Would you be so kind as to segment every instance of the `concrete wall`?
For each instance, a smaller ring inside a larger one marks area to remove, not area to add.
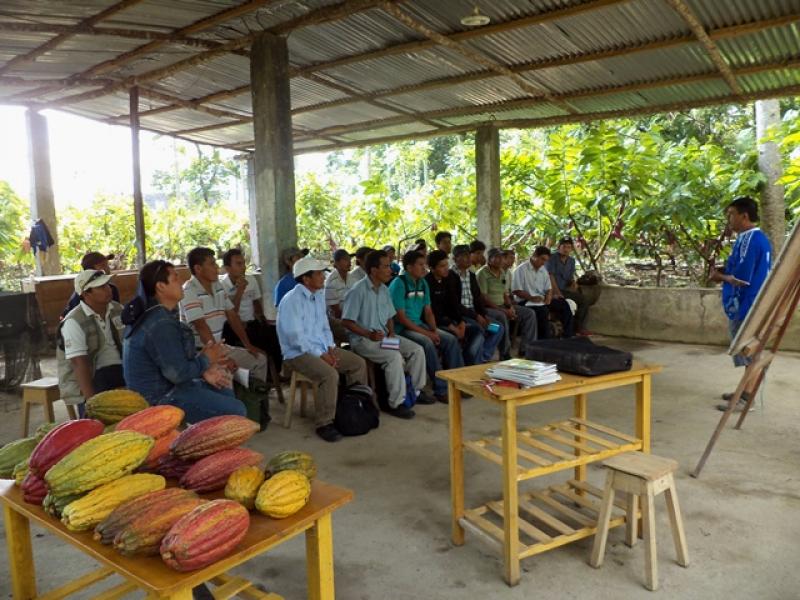
[[[729,345],[727,321],[721,306],[721,294],[719,289],[634,287],[608,286],[604,285],[597,303],[590,308],[587,326],[594,333],[651,340],[721,345]],[[800,316],[795,315],[780,347],[785,350],[800,351]]]

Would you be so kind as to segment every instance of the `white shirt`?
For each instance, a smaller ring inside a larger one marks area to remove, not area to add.
[[[366,273],[361,266],[357,266],[348,274],[348,282],[350,282],[350,287],[351,287],[360,280],[366,277]]]
[[[241,298],[238,313],[241,321],[245,323],[255,320],[254,301],[261,300],[262,294],[257,280],[255,276],[247,273],[245,276],[247,284]],[[227,273],[219,280],[229,297],[232,303],[237,291],[236,286]]]
[[[530,260],[528,260],[518,266],[514,272],[512,285],[514,290],[521,290],[526,292],[533,296],[540,296],[545,297],[547,293],[551,288],[549,273],[544,265],[537,270],[534,268]],[[525,306],[540,306],[544,305],[544,301],[535,302],[527,301]]]
[[[345,280],[343,280],[338,270],[334,269],[327,277],[324,284],[326,306],[330,307],[337,304],[341,305],[347,293],[355,284],[359,280],[352,276],[352,273],[348,273]]]
[[[211,296],[193,275],[184,285],[184,297],[180,302],[180,315],[182,320],[190,324],[199,319],[204,319],[216,341],[221,341],[224,326],[227,321],[226,310],[233,310],[233,305],[221,283],[217,281],[212,283],[212,292]],[[194,331],[196,347],[202,347],[203,343],[196,329]]]
[[[113,337],[110,316],[111,307],[109,304],[104,318],[97,314],[81,300],[80,305],[86,316],[95,319],[105,337],[105,343],[96,355],[94,369],[121,364],[121,358]],[[70,359],[88,354],[88,350],[85,333],[75,319],[67,319],[62,326],[61,332],[64,340],[65,358]]]

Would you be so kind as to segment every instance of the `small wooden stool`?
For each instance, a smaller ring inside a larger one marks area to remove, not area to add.
[[[589,564],[596,569],[602,565],[609,528],[609,523],[616,489],[627,494],[626,544],[632,547],[637,539],[638,497],[642,497],[643,505],[642,510],[645,550],[646,587],[650,590],[656,590],[658,586],[654,497],[664,492],[668,511],[678,563],[684,567],[689,567],[689,555],[673,475],[678,466],[677,461],[638,452],[630,452],[607,459],[603,464],[608,470],[603,498]]]
[[[312,398],[316,399],[316,395],[317,385],[309,379],[297,371],[292,369],[289,393],[284,414],[283,425],[287,429],[291,427],[291,423],[296,394],[296,390],[299,384],[301,395],[301,416],[305,417],[307,408],[307,394],[310,387]]]
[[[28,433],[30,418],[30,411],[31,405],[36,404],[41,405],[44,411],[44,415],[47,422],[55,422],[53,403],[61,398],[58,383],[58,379],[54,377],[46,377],[22,384],[23,394],[23,414],[22,437],[27,437]],[[67,409],[70,419],[78,419],[73,405],[67,404]]]

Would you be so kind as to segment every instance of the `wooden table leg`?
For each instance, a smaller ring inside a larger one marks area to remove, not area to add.
[[[463,431],[461,407],[461,392],[454,384],[448,382],[449,410],[450,463],[451,485],[452,525],[452,544],[459,546],[464,544],[464,530],[460,523],[460,519],[464,517],[464,500]]]
[[[331,513],[322,516],[316,521],[315,525],[306,531],[306,551],[308,590],[308,600],[333,600],[335,596],[334,591],[332,524]]]
[[[651,449],[651,376],[647,374],[642,376],[642,380],[636,384],[636,408],[635,425],[636,437],[642,440],[642,453],[650,453]]]
[[[579,419],[586,420],[588,417],[587,398],[587,394],[577,394],[574,398],[574,416]],[[578,481],[586,481],[586,465],[576,466],[574,470],[574,478]],[[579,448],[575,448],[574,454],[577,456],[583,455],[583,451]],[[578,430],[585,430],[585,426],[581,425],[577,425]],[[580,436],[575,436],[575,441],[577,442],[581,441]],[[578,489],[578,493],[582,495],[584,492]]]
[[[504,576],[506,583],[510,586],[518,585],[520,579],[519,552],[519,511],[517,469],[517,429],[516,406],[513,401],[506,401],[503,405],[502,416],[503,484],[504,536]]]
[[[13,600],[31,600],[37,597],[35,570],[30,535],[30,525],[28,519],[4,503],[4,522],[6,534],[11,580],[12,594]]]
[[[179,590],[167,596],[161,597],[161,600],[193,600],[192,587],[188,587]],[[148,595],[144,600],[154,600],[158,597],[152,597]]]

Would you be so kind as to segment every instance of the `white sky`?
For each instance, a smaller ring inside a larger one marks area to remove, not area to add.
[[[42,113],[47,117],[49,129],[51,173],[56,206],[88,203],[99,193],[132,195],[130,132],[127,127],[106,125],[92,120],[48,109]],[[20,107],[0,106],[0,179],[8,182],[20,197],[27,199],[29,195],[30,176],[25,109]],[[169,170],[173,168],[177,145],[183,143],[172,138],[143,131],[140,135],[142,185],[144,194],[158,191],[151,185],[153,173],[157,170]],[[325,154],[296,156],[295,168],[298,173],[323,170],[325,162]],[[223,151],[230,156],[236,153]]]

